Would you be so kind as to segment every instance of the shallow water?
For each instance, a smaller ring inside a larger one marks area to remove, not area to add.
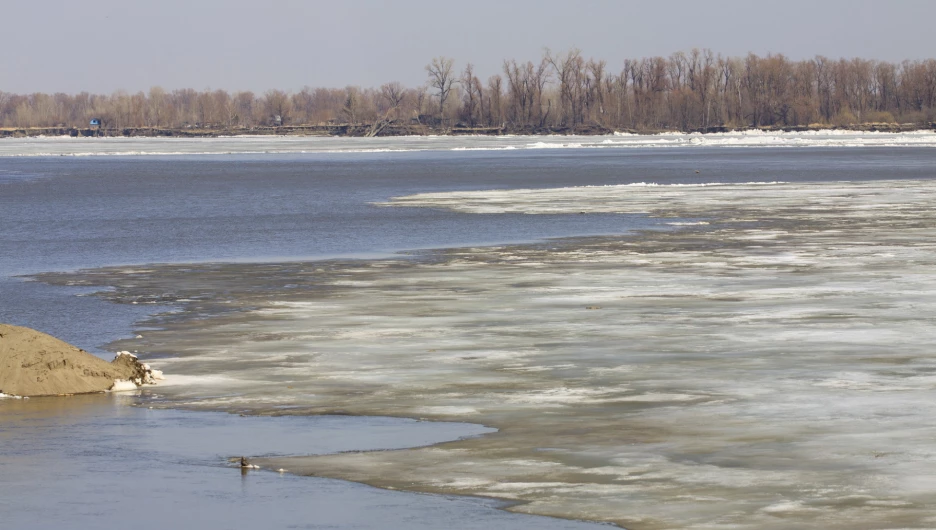
[[[127,405],[149,398],[115,395],[74,397],[63,399],[0,400],[0,510],[4,528],[19,529],[165,528],[396,528],[433,529],[442,527],[467,529],[512,528],[588,529],[600,526],[545,518],[531,519],[496,510],[494,502],[438,496],[413,496],[335,480],[301,477],[264,469],[244,472],[227,461],[230,456],[320,453],[423,445],[490,431],[475,425],[420,422],[385,418],[310,417],[277,418],[139,408]]]

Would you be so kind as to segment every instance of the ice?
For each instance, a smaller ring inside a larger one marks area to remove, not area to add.
[[[137,384],[132,381],[124,380],[115,380],[112,386],[108,391],[115,392],[134,391],[138,390]]]
[[[224,386],[229,387],[243,382],[242,380],[234,377],[217,375],[198,375],[174,374],[170,379],[161,378],[165,381],[159,384],[159,389],[161,390],[170,386],[196,388],[205,388],[215,386]]]
[[[476,408],[464,406],[429,406],[425,407],[417,408],[416,411],[429,415],[443,416],[472,415],[479,413]]]
[[[235,136],[212,138],[142,138],[138,137],[78,138],[63,137],[9,138],[0,143],[0,156],[35,157],[63,156],[84,157],[116,156],[260,155],[267,154],[353,153],[363,156],[434,150],[459,151],[484,151],[566,149],[690,148],[697,149],[717,148],[806,147],[884,147],[903,146],[936,147],[936,132],[925,130],[913,132],[891,133],[822,130],[799,132],[770,132],[753,130],[727,133],[665,133],[650,135],[619,133],[603,136],[424,136],[377,138],[343,138],[287,136]]]
[[[781,514],[800,512],[815,512],[819,509],[806,506],[801,501],[785,501],[762,508],[762,511],[769,514]]]
[[[471,421],[500,429],[497,434],[415,450],[329,455],[275,464],[295,472],[344,478],[392,488],[517,500],[516,511],[609,521],[633,528],[915,528],[931,526],[936,507],[936,423],[936,327],[936,180],[664,186],[656,185],[434,193],[395,198],[388,205],[451,209],[469,213],[513,211],[527,213],[644,212],[661,217],[709,222],[670,230],[536,245],[452,249],[391,267],[389,261],[350,261],[308,278],[296,277],[295,266],[239,266],[239,292],[229,292],[232,283],[166,266],[107,276],[129,300],[134,289],[197,284],[205,297],[215,289],[236,301],[228,312],[147,332],[148,345],[172,355],[159,361],[179,382],[158,389],[171,404],[262,413],[351,413]]]

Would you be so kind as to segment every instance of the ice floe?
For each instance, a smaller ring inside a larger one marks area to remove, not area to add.
[[[562,149],[643,149],[702,148],[878,147],[910,146],[915,147],[936,147],[936,132],[929,130],[893,133],[822,130],[799,132],[772,132],[753,130],[740,132],[710,133],[666,133],[647,135],[620,133],[604,136],[429,136],[366,138],[345,138],[278,136],[274,137],[250,136],[207,138],[144,138],[140,137],[86,138],[52,137],[5,139],[0,145],[0,156],[31,157],[68,156],[78,157],[129,156],[235,155],[349,153],[381,155],[391,153],[437,150],[454,151],[500,151]]]

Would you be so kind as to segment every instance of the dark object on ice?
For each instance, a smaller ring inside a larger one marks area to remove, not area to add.
[[[242,456],[240,460],[240,467],[244,468],[248,468],[252,467],[247,458]]]

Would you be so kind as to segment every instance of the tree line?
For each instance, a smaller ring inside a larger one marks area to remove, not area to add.
[[[108,128],[200,128],[231,129],[286,125],[407,123],[430,127],[493,128],[508,132],[573,131],[591,127],[635,131],[823,125],[835,126],[868,123],[930,123],[936,121],[936,60],[930,59],[896,63],[856,58],[834,60],[824,57],[795,61],[779,54],[724,57],[706,49],[624,61],[619,70],[610,68],[606,61],[586,57],[577,49],[556,53],[547,49],[538,60],[505,60],[500,71],[482,81],[471,62],[457,68],[454,59],[436,56],[426,67],[426,84],[412,88],[393,81],[376,88],[306,88],[294,93],[274,89],[263,93],[184,89],[168,91],[156,86],[147,92],[102,94],[16,94],[0,91],[0,125],[7,127],[86,127],[92,117],[101,119]]]

